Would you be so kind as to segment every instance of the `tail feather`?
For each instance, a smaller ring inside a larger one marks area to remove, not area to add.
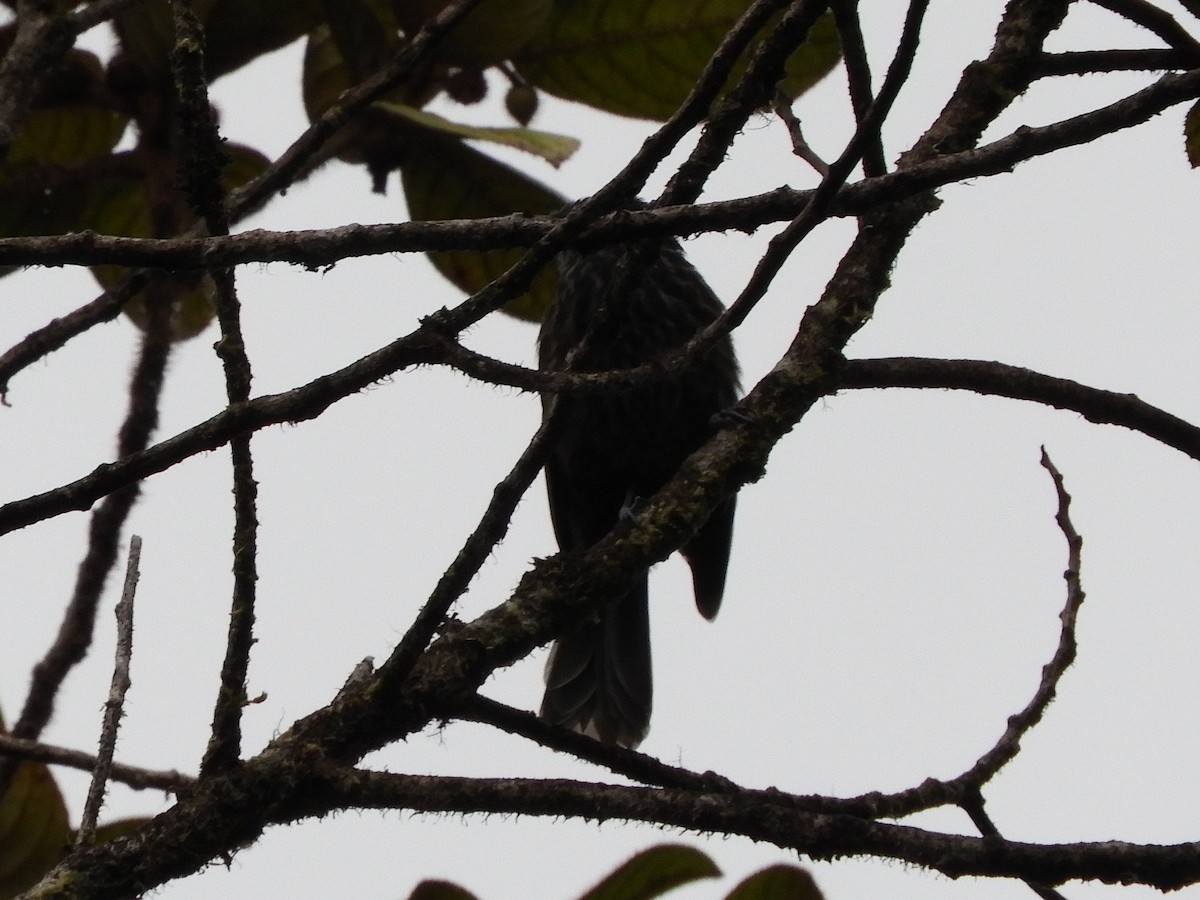
[[[652,686],[647,589],[644,577],[624,599],[602,610],[599,619],[566,636],[555,644],[547,665],[545,694],[539,715],[552,723],[573,729],[606,742],[632,748],[637,746],[648,732],[652,703]]]
[[[691,541],[680,550],[688,563],[692,573],[695,601],[698,609],[705,618],[711,620],[717,615],[722,601],[731,546],[735,507],[735,499],[731,499],[715,510],[709,519]]]

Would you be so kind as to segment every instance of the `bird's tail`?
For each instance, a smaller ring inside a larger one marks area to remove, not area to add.
[[[540,712],[541,717],[554,724],[570,728],[605,742],[631,748],[636,747],[648,733],[652,702],[652,682],[647,579],[644,575],[625,598],[601,610],[597,619],[559,640],[552,649],[545,673],[546,689]]]

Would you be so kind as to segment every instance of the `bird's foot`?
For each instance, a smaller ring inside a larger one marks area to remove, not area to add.
[[[717,430],[741,424],[755,424],[755,419],[735,405],[721,410],[711,416],[708,423],[712,429]]]
[[[635,520],[643,507],[645,506],[645,498],[636,495],[631,491],[627,493],[624,501],[621,506],[618,514],[619,520],[623,522],[631,522]]]

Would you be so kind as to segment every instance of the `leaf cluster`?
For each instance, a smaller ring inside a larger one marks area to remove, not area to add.
[[[620,115],[663,120],[684,100],[721,38],[747,6],[745,0],[622,2],[615,0],[481,0],[443,35],[434,50],[375,102],[356,113],[311,167],[330,157],[365,166],[379,191],[398,170],[410,213],[415,221],[480,218],[515,213],[552,214],[567,202],[557,191],[467,142],[518,148],[558,165],[575,151],[578,140],[528,128],[543,92]],[[199,225],[186,191],[191,138],[178,129],[176,30],[170,2],[149,0],[126,7],[113,18],[115,49],[108,61],[74,48],[39,72],[26,120],[0,167],[0,238],[91,232],[128,237],[167,238],[192,232]],[[343,95],[407,49],[425,24],[445,10],[446,0],[198,0],[190,6],[201,29],[205,74],[211,83],[296,40],[306,47],[297,86],[313,123],[337,108]],[[214,287],[203,273],[159,273],[124,304],[125,311],[144,329],[147,303],[169,306],[175,340],[195,336],[212,320]],[[444,251],[430,254],[439,271],[464,291],[477,291],[521,258],[519,249],[483,252]],[[836,33],[828,16],[805,46],[792,55],[783,89],[794,97],[825,75],[839,58]],[[515,123],[483,128],[454,122],[425,108],[441,95],[467,106],[484,100],[493,83],[492,72],[508,84],[505,103]],[[220,185],[226,193],[244,186],[265,172],[271,162],[256,148],[223,141]],[[554,279],[548,271],[506,310],[536,322],[549,299]],[[129,273],[123,266],[96,266],[92,270],[102,287],[115,290]],[[15,21],[0,29],[0,51],[12,45],[18,31]]]

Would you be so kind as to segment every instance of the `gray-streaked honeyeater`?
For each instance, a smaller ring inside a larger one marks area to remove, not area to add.
[[[713,431],[712,418],[738,400],[739,372],[731,341],[725,336],[684,372],[619,392],[562,394],[558,400],[559,429],[545,467],[551,517],[562,550],[585,550],[601,538],[642,499],[653,496]],[[556,295],[541,324],[538,365],[544,370],[563,370],[573,349],[582,346],[570,365],[575,372],[594,372],[633,367],[656,360],[688,341],[721,314],[723,306],[673,238],[656,238],[580,252],[569,250],[560,254]],[[555,644],[546,668],[546,689],[540,713],[544,719],[620,746],[635,747],[647,732],[653,699],[646,571],[631,589]],[[715,510],[704,526],[681,551],[691,569],[697,608],[708,620],[714,618],[722,602],[736,503],[731,499]],[[545,394],[542,405],[548,410],[552,398]]]

